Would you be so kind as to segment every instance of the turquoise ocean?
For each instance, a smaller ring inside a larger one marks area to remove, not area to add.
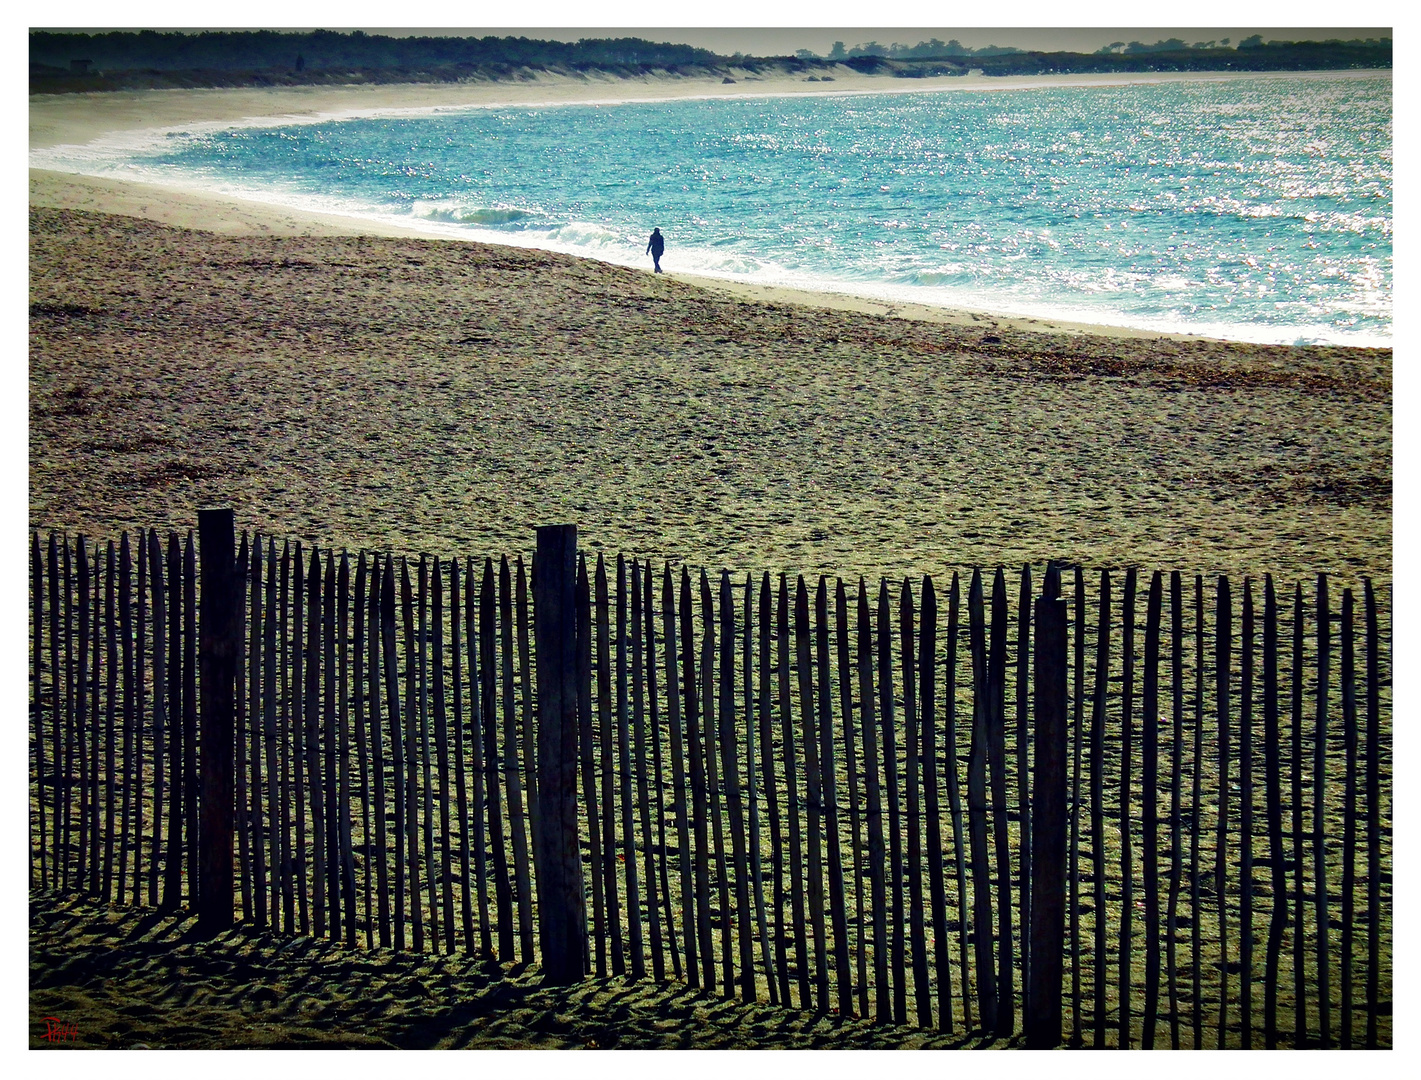
[[[30,153],[31,166],[144,180],[414,226],[435,235],[525,245],[649,268],[645,239],[655,225],[666,235],[666,269],[737,280],[979,310],[1279,343],[1392,344],[1392,82],[1389,71],[1000,89],[968,87],[932,92],[815,95],[422,110],[164,130]]]

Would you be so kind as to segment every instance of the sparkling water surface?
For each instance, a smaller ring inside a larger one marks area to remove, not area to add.
[[[646,237],[658,225],[667,238],[667,270],[956,307],[1270,342],[1390,345],[1392,317],[1392,87],[1390,73],[1368,72],[1088,86],[857,95],[828,95],[443,110],[265,126],[208,126],[120,144],[33,152],[31,165],[151,179],[424,228],[433,233],[540,247],[647,267]]]

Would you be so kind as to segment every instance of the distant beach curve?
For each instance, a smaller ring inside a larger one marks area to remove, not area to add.
[[[143,180],[163,191],[140,201],[140,213],[185,224],[175,192],[228,204],[201,211],[209,228],[266,204],[283,219],[387,235],[405,231],[537,247],[638,266],[649,222],[668,226],[668,271],[751,295],[797,296],[882,313],[943,319],[964,311],[992,312],[1039,325],[1108,327],[1111,333],[1182,334],[1285,343],[1387,344],[1390,336],[1390,76],[1384,72],[1305,75],[1110,76],[902,79],[851,76],[831,91],[785,77],[729,86],[704,80],[548,80],[506,85],[120,93],[63,97],[32,100],[33,199],[44,204],[100,207],[123,192],[96,182]],[[82,196],[53,173],[92,176]],[[469,176],[463,145],[472,148],[481,169]],[[1275,136],[1280,101],[1293,112]],[[354,163],[389,161],[374,171]]]

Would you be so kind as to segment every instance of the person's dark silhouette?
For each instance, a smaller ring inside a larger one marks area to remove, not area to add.
[[[663,273],[660,264],[660,259],[664,251],[664,239],[658,228],[654,228],[647,246],[647,252],[653,256],[655,273]]]

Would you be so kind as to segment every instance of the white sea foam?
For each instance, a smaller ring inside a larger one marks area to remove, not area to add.
[[[411,228],[436,236],[540,248],[644,267],[647,225],[659,223],[668,237],[665,268],[717,278],[1007,314],[1276,343],[1311,341],[1389,345],[1392,304],[1390,82],[1350,77],[1219,82],[1211,94],[1178,99],[1178,85],[1017,95],[968,94],[806,99],[640,102],[620,108],[480,106],[358,111],[287,119],[279,131],[267,120],[161,129],[30,152],[31,167],[131,179]],[[1286,91],[1289,108],[1325,132],[1288,141],[1269,111]],[[1347,119],[1328,115],[1339,95],[1357,98]],[[1361,135],[1355,117],[1384,106]]]

